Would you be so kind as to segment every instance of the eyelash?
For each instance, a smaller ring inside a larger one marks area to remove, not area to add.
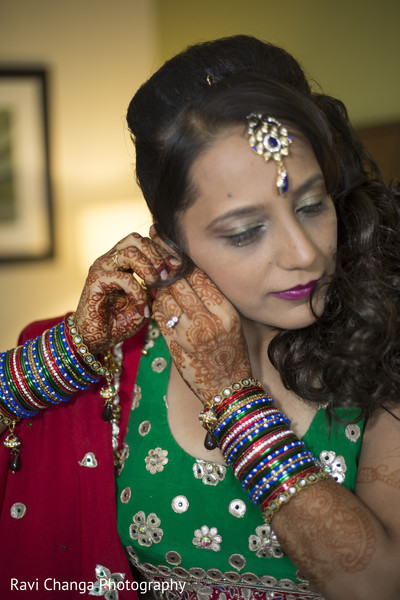
[[[324,197],[320,197],[318,201],[311,204],[308,204],[295,209],[296,214],[301,213],[308,215],[318,214],[322,211],[324,207],[324,203],[323,202]]]
[[[234,246],[239,247],[245,246],[254,242],[260,237],[264,229],[264,225],[260,224],[250,228],[242,232],[233,235],[225,236],[229,243]]]
[[[264,224],[259,224],[239,233],[231,235],[225,237],[232,246],[239,247],[247,246],[257,241],[264,231]],[[326,196],[325,194],[319,197],[317,202],[298,207],[295,209],[296,215],[300,213],[306,216],[311,216],[310,217],[319,215],[325,209],[324,200]]]

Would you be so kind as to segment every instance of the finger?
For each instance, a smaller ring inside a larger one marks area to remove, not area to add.
[[[136,246],[145,254],[155,267],[157,271],[165,267],[165,258],[170,255],[170,251],[166,251],[162,246],[151,239],[147,237],[144,237],[137,233],[131,233],[129,235],[116,245],[116,249],[124,249],[130,246]]]
[[[214,283],[202,270],[196,268],[187,276],[187,281],[205,307],[212,312],[214,312],[215,307],[219,307],[225,303],[223,302],[229,302]]]
[[[114,257],[114,265],[111,263],[108,264],[112,267],[120,264],[120,268],[134,268],[130,263],[129,265],[130,252],[135,248],[147,259],[148,263],[152,265],[155,271],[159,274],[164,270],[167,271],[167,266],[164,258],[168,255],[161,247],[154,243],[151,239],[143,237],[136,233],[131,233],[113,247],[103,258],[110,258]]]
[[[105,273],[96,279],[89,290],[89,296],[88,303],[92,303],[101,300],[105,301],[109,299],[113,300],[122,295],[127,296],[131,302],[131,304],[139,314],[146,317],[150,316],[149,298],[146,292],[131,274],[124,272],[116,272],[112,273]]]
[[[164,288],[158,292],[156,298],[153,303],[152,308],[153,315],[157,322],[162,334],[169,336],[172,334],[174,329],[178,324],[183,315],[182,309],[176,301],[172,294],[170,292],[169,288]]]
[[[200,298],[187,279],[183,278],[168,286],[171,295],[174,299],[176,303],[180,308],[182,312],[186,314],[188,318],[192,319],[196,315],[197,315],[202,311],[207,311],[207,309]]]
[[[132,246],[122,250],[115,250],[104,258],[103,268],[107,271],[111,272],[117,270],[137,273],[136,274],[147,284],[153,284],[160,279],[160,274],[156,269],[153,264],[141,250],[134,246]],[[166,269],[161,270],[166,272]]]

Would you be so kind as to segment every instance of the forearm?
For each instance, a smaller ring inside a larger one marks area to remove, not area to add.
[[[400,597],[399,544],[391,538],[377,518],[359,498],[344,487],[332,481],[324,481],[305,490],[280,509],[272,521],[273,528],[284,551],[300,570],[321,592],[327,600],[366,600],[377,597],[381,600],[396,600]]]
[[[104,368],[96,358],[90,353],[75,329],[72,316],[67,318],[66,322],[59,323],[39,336],[14,349],[0,354],[0,434],[6,429],[10,431],[3,443],[10,449],[11,456],[10,469],[14,471],[19,469],[19,447],[21,443],[14,430],[21,419],[30,419],[50,406],[66,402],[78,392],[86,389],[104,373]]]
[[[236,392],[228,391],[228,397],[220,402],[218,394],[202,414],[202,419],[207,428],[211,428],[226,461],[249,494],[250,499],[261,506],[264,519],[271,524],[284,551],[304,575],[330,600],[368,600],[374,596],[386,600],[397,600],[400,596],[400,575],[398,567],[400,552],[400,544],[390,537],[382,523],[358,497],[332,479],[290,429],[283,414],[275,410],[270,399],[256,396],[260,388],[251,386]]]

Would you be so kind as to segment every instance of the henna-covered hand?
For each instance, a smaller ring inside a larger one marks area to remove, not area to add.
[[[135,277],[135,273],[148,285],[154,284],[157,280],[166,278],[169,265],[164,261],[168,254],[150,239],[141,237],[138,233],[132,233],[121,241],[109,252],[97,259],[90,269],[79,303],[76,313],[77,326],[91,352],[98,353],[131,336],[140,329],[151,313],[151,296]],[[115,261],[112,256],[118,251]]]
[[[223,387],[251,374],[250,364],[246,344],[242,330],[239,316],[236,310],[204,272],[196,267],[188,277],[159,290],[153,304],[153,314],[168,345],[176,367],[187,384],[204,404]],[[179,316],[179,323],[173,328],[168,328],[166,324],[173,315]]]

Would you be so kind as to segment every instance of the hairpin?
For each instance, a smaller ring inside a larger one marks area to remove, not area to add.
[[[262,114],[253,114],[247,115],[248,123],[248,127],[249,143],[253,151],[262,156],[266,162],[272,158],[277,162],[278,168],[277,187],[278,193],[282,196],[289,188],[288,175],[283,163],[283,157],[289,155],[289,147],[292,142],[292,137],[289,136],[286,128],[278,121],[272,117]]]

